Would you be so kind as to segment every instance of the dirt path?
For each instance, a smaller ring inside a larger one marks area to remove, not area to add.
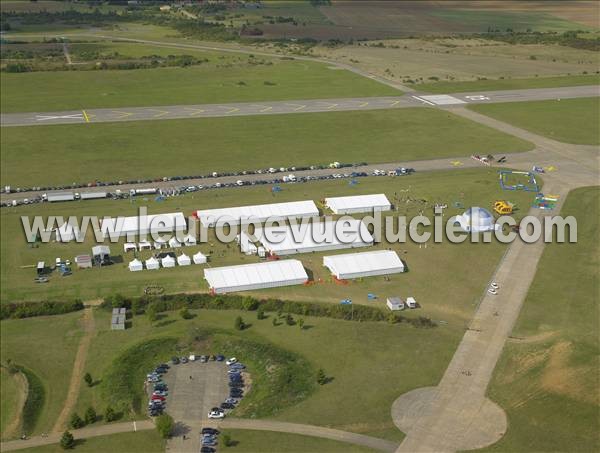
[[[22,424],[22,413],[28,394],[28,382],[24,374],[19,371],[11,376],[16,382],[18,393],[17,409],[12,421],[7,425],[5,431],[4,429],[3,437],[8,438],[16,437],[20,434],[19,430]]]
[[[62,432],[66,427],[68,418],[72,413],[77,401],[85,371],[85,367],[89,346],[95,333],[95,326],[93,314],[93,308],[89,307],[83,310],[82,323],[84,334],[80,342],[75,359],[67,396],[64,403],[63,408],[54,425],[52,432]]]

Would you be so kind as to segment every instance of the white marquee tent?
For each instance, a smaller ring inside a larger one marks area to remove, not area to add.
[[[202,264],[207,263],[207,258],[203,253],[199,252],[193,255],[193,260],[194,264]]]
[[[205,228],[223,225],[227,223],[231,225],[248,224],[254,222],[260,223],[264,222],[268,219],[277,220],[286,220],[292,218],[317,217],[319,214],[318,208],[312,200],[269,204],[214,209],[200,210],[195,214]]]
[[[186,266],[191,265],[191,260],[189,256],[185,254],[182,254],[177,257],[177,264],[181,266]]]
[[[350,279],[380,275],[384,275],[405,272],[405,266],[395,251],[380,250],[366,252],[345,254],[328,256],[323,257],[323,265],[328,268],[335,277],[339,279]]]
[[[270,253],[280,256],[299,253],[303,253],[361,247],[372,246],[374,240],[367,228],[359,219],[346,219],[341,221],[311,222],[304,226],[304,231],[302,225],[290,225],[265,228],[259,240],[264,248]]]
[[[175,267],[175,260],[174,258],[170,256],[167,256],[163,258],[162,257],[161,262],[163,268],[168,268]]]
[[[301,262],[297,260],[278,260],[259,263],[216,268],[208,268],[204,270],[204,276],[207,281],[212,292],[217,293],[224,293],[303,284],[308,280],[308,276]]]
[[[159,261],[153,257],[151,257],[145,261],[146,267],[146,269],[150,270],[154,270],[159,269]]]
[[[134,260],[130,262],[128,266],[130,271],[134,272],[135,271],[139,271],[143,270],[143,266],[142,262],[137,259],[134,259]]]
[[[152,248],[152,244],[148,241],[142,241],[138,243],[138,246],[139,250],[151,249]]]
[[[325,205],[336,215],[381,211],[386,211],[391,209],[391,204],[385,194],[374,194],[370,195],[364,195],[337,197],[325,198]]]
[[[182,212],[172,213],[141,216],[106,218],[102,220],[100,230],[105,238],[110,237],[132,236],[179,231],[186,229],[186,219]]]

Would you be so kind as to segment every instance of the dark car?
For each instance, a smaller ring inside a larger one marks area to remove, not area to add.
[[[244,384],[242,383],[244,382],[229,382],[229,387],[236,388],[242,388]]]
[[[243,395],[243,391],[240,389],[231,389],[230,392],[229,396],[232,398],[241,398]]]
[[[221,409],[233,409],[236,407],[233,404],[224,402],[220,405]]]
[[[201,434],[203,435],[205,434],[216,435],[220,434],[220,431],[218,429],[207,427],[206,427],[201,430]]]
[[[221,362],[225,360],[225,356],[224,356],[220,354],[219,354],[217,355],[216,356],[216,361],[217,361]]]
[[[176,365],[180,363],[180,361],[178,357],[172,357],[171,361],[172,363],[172,364]]]
[[[206,446],[202,446],[200,452],[201,453],[214,453],[216,450],[214,448]]]

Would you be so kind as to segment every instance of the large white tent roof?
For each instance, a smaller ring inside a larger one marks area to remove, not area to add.
[[[213,292],[220,293],[258,289],[273,287],[301,284],[308,280],[308,276],[301,262],[297,260],[277,260],[258,263],[215,268],[208,268],[204,270],[204,276]]]
[[[127,235],[133,235],[169,232],[184,230],[186,226],[185,216],[180,212],[175,213],[171,213],[141,216],[106,218],[102,220],[100,230],[106,236],[114,235],[116,237]]]
[[[318,216],[319,214],[318,208],[312,200],[307,200],[303,201],[289,202],[226,208],[199,210],[195,213],[204,227],[212,227],[229,223],[230,225],[247,224],[254,222],[263,222],[268,219],[281,220],[285,219]]]
[[[282,255],[339,249],[369,246],[373,245],[373,238],[364,223],[357,219],[348,218],[343,220],[319,222],[310,222],[303,226],[299,224],[265,228],[261,235],[258,239],[268,252],[278,255]]]
[[[383,275],[404,272],[405,267],[395,251],[380,250],[374,251],[327,256],[323,257],[323,263],[337,278],[344,279],[356,278],[363,276]]]
[[[385,194],[373,194],[369,195],[362,195],[325,198],[325,203],[334,213],[357,212],[368,212],[374,210],[378,211],[391,209],[391,204]]]

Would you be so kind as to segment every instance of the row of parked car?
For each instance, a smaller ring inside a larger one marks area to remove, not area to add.
[[[228,374],[229,398],[222,402],[219,407],[213,407],[208,414],[208,419],[222,419],[225,417],[226,411],[234,409],[244,395],[244,382],[242,373],[246,367],[234,357],[232,357],[225,362],[228,367],[227,376]]]
[[[164,363],[159,365],[151,372],[147,374],[147,383],[153,386],[153,390],[148,403],[148,416],[155,417],[162,414],[166,407],[166,398],[168,395],[168,385],[162,381],[162,376],[168,372],[170,366]]]

